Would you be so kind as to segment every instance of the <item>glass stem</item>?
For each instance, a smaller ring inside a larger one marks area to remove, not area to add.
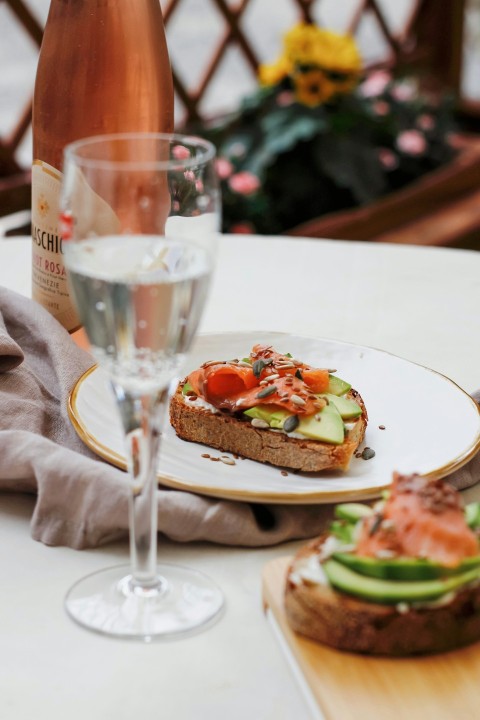
[[[145,589],[156,588],[159,583],[156,571],[157,557],[157,464],[162,425],[168,398],[167,388],[157,394],[138,397],[131,395],[123,389],[114,386],[125,432],[128,459],[132,490],[129,501],[130,550],[132,580],[137,587]]]

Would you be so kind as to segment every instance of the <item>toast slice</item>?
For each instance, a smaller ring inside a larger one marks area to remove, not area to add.
[[[319,472],[325,470],[346,470],[357,448],[363,440],[367,424],[367,414],[364,403],[359,393],[352,389],[344,397],[355,401],[362,408],[362,414],[351,426],[342,444],[338,445],[290,436],[282,431],[259,428],[252,425],[249,419],[237,414],[214,411],[201,402],[197,403],[184,397],[182,392],[184,383],[178,385],[176,392],[170,401],[170,421],[178,436],[185,440],[200,443],[224,452],[228,452],[261,462],[305,472]]]
[[[408,606],[404,604],[389,605],[364,601],[333,589],[328,583],[316,582],[306,574],[304,568],[315,564],[314,560],[327,536],[323,536],[304,547],[295,557],[288,571],[285,592],[285,610],[290,625],[296,632],[337,649],[372,655],[403,656],[436,653],[462,647],[480,639],[480,584],[471,585],[447,596],[442,601]]]

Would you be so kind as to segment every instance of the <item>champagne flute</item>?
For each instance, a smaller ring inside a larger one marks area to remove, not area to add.
[[[157,464],[161,432],[171,381],[177,377],[199,324],[211,276],[220,217],[220,198],[214,166],[214,146],[199,138],[171,134],[110,134],[85,139],[66,146],[64,157],[64,175],[60,202],[64,257],[74,302],[91,344],[92,354],[109,375],[122,423],[131,485],[129,514],[130,536],[130,564],[100,571],[78,581],[68,593],[65,602],[68,614],[84,627],[108,635],[148,640],[186,633],[210,623],[220,612],[224,602],[220,589],[205,575],[192,569],[167,564],[157,565]]]

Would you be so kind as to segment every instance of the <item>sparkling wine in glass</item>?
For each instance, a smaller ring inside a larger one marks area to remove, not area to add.
[[[66,147],[61,202],[64,259],[75,304],[97,362],[109,375],[122,423],[130,480],[130,565],[109,568],[82,579],[71,588],[65,600],[67,612],[80,624],[99,633],[148,640],[185,633],[210,623],[221,611],[224,596],[210,579],[194,569],[165,564],[157,566],[157,467],[160,441],[170,384],[179,374],[201,318],[211,277],[220,217],[220,198],[214,166],[214,147],[200,138],[146,133],[98,136],[76,142]]]

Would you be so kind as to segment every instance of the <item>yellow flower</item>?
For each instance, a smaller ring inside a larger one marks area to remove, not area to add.
[[[307,65],[314,64],[314,59],[315,53],[319,40],[319,34],[320,30],[316,25],[301,23],[293,28],[284,35],[284,49],[285,55],[292,64]]]
[[[259,70],[259,80],[261,85],[266,86],[270,86],[278,84],[287,76],[292,72],[292,65],[285,56],[281,56],[276,63],[260,65]]]
[[[361,56],[354,40],[350,35],[342,35],[320,28],[316,25],[300,23],[284,35],[284,54],[273,64],[260,66],[259,73],[260,83],[265,86],[278,85],[287,75],[293,78],[297,100],[305,105],[314,106],[327,101],[335,95],[350,92],[357,83],[362,66]]]
[[[314,25],[299,24],[286,34],[284,40],[285,56],[293,65],[308,66],[316,66],[331,71],[347,74],[357,74],[361,70],[362,62],[358,48],[352,36],[338,34],[318,27]]]
[[[336,92],[334,85],[326,76],[322,70],[318,69],[315,69],[304,72],[299,72],[294,75],[295,94],[297,101],[305,105],[312,107],[316,106],[329,100]]]
[[[353,37],[349,35],[341,35],[325,30],[321,30],[321,39],[319,36],[319,44],[317,54],[317,64],[331,71],[348,74],[356,74],[360,73],[362,66],[362,61],[360,53]]]

